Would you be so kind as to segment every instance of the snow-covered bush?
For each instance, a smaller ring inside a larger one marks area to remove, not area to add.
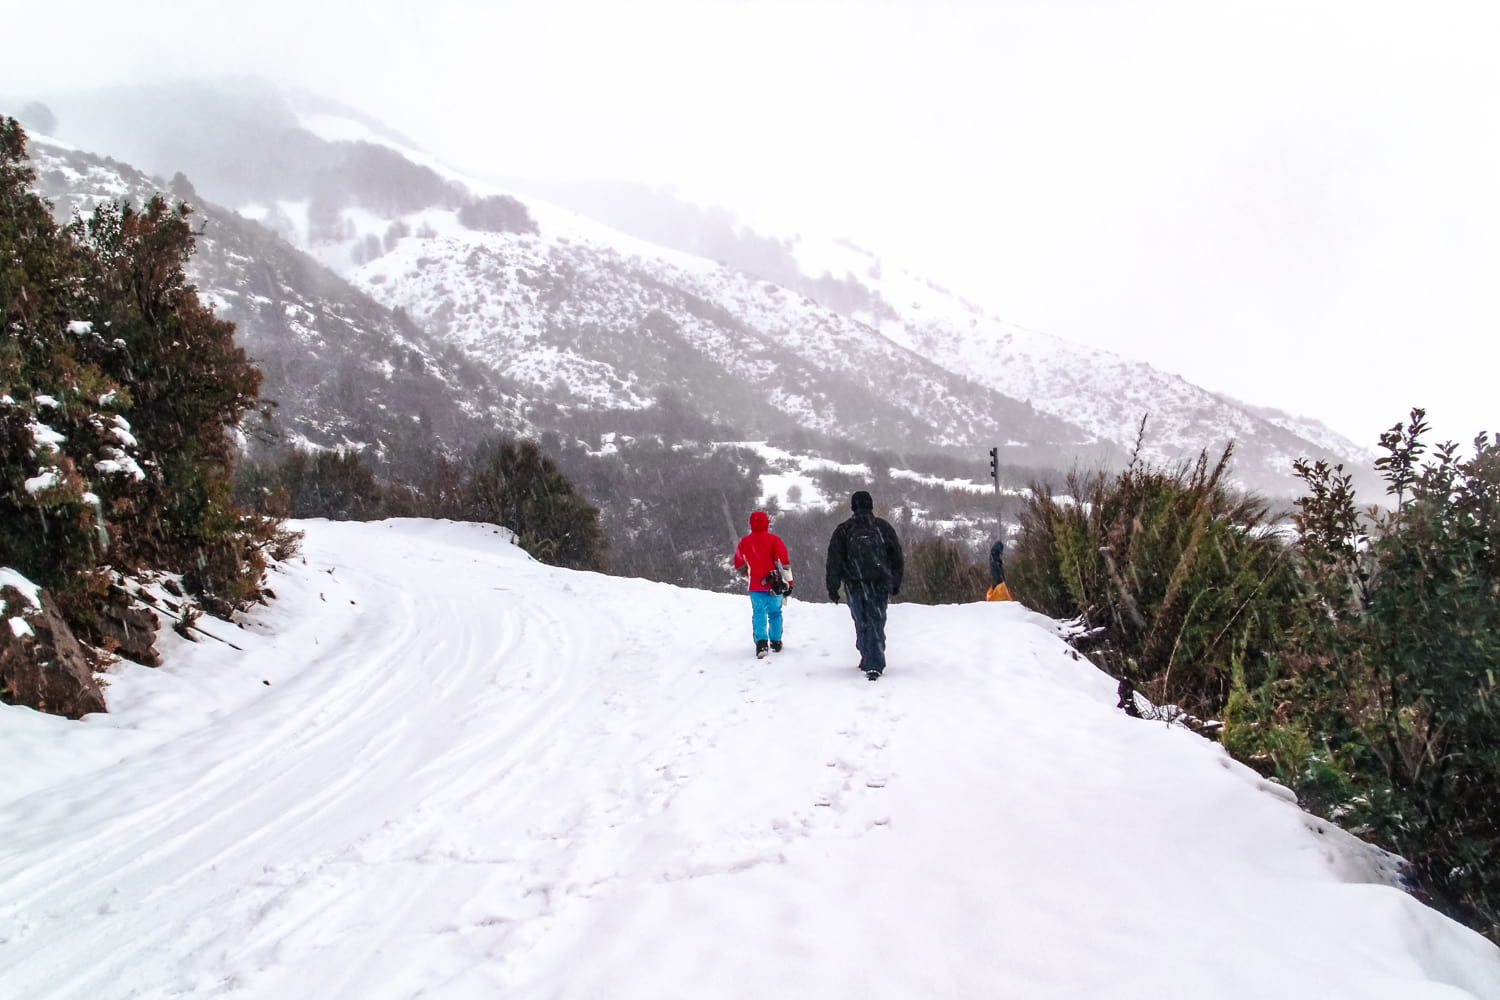
[[[186,280],[183,267],[195,246],[185,207],[154,198],[139,209],[109,203],[64,228],[54,222],[48,205],[31,192],[25,134],[13,119],[0,120],[0,303],[4,326],[0,356],[0,566],[11,566],[55,595],[70,624],[88,626],[113,574],[151,568],[181,572],[196,591],[220,611],[245,603],[258,592],[271,526],[243,516],[230,501],[233,446],[226,431],[255,403],[261,377],[233,341],[234,326],[215,318]]]

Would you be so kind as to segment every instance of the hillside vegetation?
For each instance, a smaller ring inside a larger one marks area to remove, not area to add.
[[[1030,605],[1056,617],[1080,619],[1086,647],[1119,680],[1122,706],[1133,713],[1168,704],[1196,719],[1222,720],[1224,744],[1236,755],[1294,789],[1308,806],[1407,857],[1423,895],[1496,940],[1500,934],[1500,697],[1500,438],[1479,435],[1468,458],[1452,442],[1428,451],[1424,411],[1416,410],[1383,436],[1377,468],[1387,485],[1392,508],[1357,509],[1350,473],[1322,462],[1298,462],[1297,472],[1307,486],[1283,531],[1265,502],[1224,488],[1230,453],[1171,470],[1135,464],[1120,474],[1073,477],[1065,503],[1038,486],[1022,513],[1023,530],[1011,566],[1011,586]]]
[[[29,190],[33,175],[25,164],[26,136],[14,119],[0,120],[0,301],[5,329],[0,354],[0,565],[45,592],[70,627],[107,652],[112,643],[104,631],[105,611],[133,603],[121,584],[127,576],[149,572],[173,574],[206,607],[224,615],[258,598],[267,560],[292,544],[273,519],[245,514],[231,500],[235,448],[230,432],[255,405],[262,377],[234,341],[234,326],[216,318],[186,281],[184,267],[195,246],[186,206],[155,197],[140,207],[107,202],[65,227],[55,224],[49,206]],[[19,638],[34,631],[16,616],[9,629]],[[0,671],[0,698],[13,696],[4,671]]]

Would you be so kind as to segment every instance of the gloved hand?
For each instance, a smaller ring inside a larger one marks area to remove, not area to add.
[[[830,589],[828,592],[829,600],[833,603],[837,604],[839,601],[839,595],[837,589]]]

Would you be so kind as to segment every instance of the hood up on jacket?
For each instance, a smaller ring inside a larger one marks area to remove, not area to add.
[[[853,493],[850,502],[852,511],[856,513],[863,511],[873,511],[873,501],[870,493],[862,490]]]
[[[749,525],[752,532],[762,532],[768,530],[770,521],[769,516],[763,511],[756,510],[749,516]]]

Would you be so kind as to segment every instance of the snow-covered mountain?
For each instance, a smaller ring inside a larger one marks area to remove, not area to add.
[[[813,432],[872,449],[968,456],[982,477],[988,447],[999,446],[1003,464],[1053,470],[1123,463],[1146,417],[1145,457],[1168,463],[1236,441],[1238,479],[1273,495],[1291,493],[1290,463],[1298,455],[1349,463],[1363,451],[1314,422],[1277,419],[1139,363],[1005,324],[936,284],[845,242],[763,238],[743,231],[717,241],[692,235],[692,209],[674,234],[650,227],[643,212],[623,221],[635,235],[450,169],[379,123],[323,102],[243,81],[233,85],[113,93],[102,105],[57,99],[60,135],[114,144],[165,177],[184,167],[208,201],[222,201],[311,254],[414,328],[391,339],[430,338],[418,353],[482,371],[484,382],[505,388],[505,428],[556,426],[562,414],[644,406],[663,394],[748,438]],[[484,201],[518,207],[524,224],[480,225],[465,213]],[[258,318],[243,311],[228,314],[253,338]],[[392,358],[360,360],[354,351],[350,364],[371,371]],[[187,123],[202,126],[206,146],[196,145]],[[721,228],[726,212],[703,214]]]
[[[233,625],[204,624],[235,644],[162,635],[162,668],[120,663],[107,674],[112,712],[75,722],[0,704],[0,760],[25,762],[0,783],[0,997],[54,999],[234,996],[255,1000],[778,998],[1108,997],[1112,1000],[1409,1000],[1500,999],[1500,949],[1390,885],[1390,858],[1300,811],[1285,792],[1190,732],[1120,714],[1113,682],[1066,646],[1053,622],[1010,603],[891,608],[888,674],[873,685],[857,673],[847,611],[793,600],[786,611],[786,651],[763,662],[753,659],[743,597],[543,567],[490,526],[424,521],[366,523],[305,522],[304,553],[270,581],[280,599]]]
[[[1293,459],[1310,457],[1361,464],[1372,449],[1353,443],[1320,422],[1218,395],[1139,361],[1001,321],[981,307],[931,280],[846,240],[796,237],[773,241],[736,227],[729,213],[684,203],[659,191],[626,185],[530,183],[561,201],[592,213],[632,233],[678,249],[695,251],[802,290],[826,306],[880,330],[887,338],[949,369],[1061,419],[1126,451],[1134,448],[1144,418],[1148,419],[1141,452],[1147,460],[1171,464],[1234,440],[1243,479],[1272,493],[1284,489]]]
[[[780,434],[807,429],[901,452],[982,452],[987,442],[1003,445],[1006,462],[1044,466],[1067,454],[1102,461],[1116,456],[1113,449],[1017,401],[966,380],[870,329],[782,288],[727,268],[626,253],[597,241],[585,241],[540,210],[541,235],[442,232],[427,239],[410,239],[353,272],[352,279],[363,291],[406,313],[434,334],[558,406],[644,407],[665,387],[679,392],[702,414],[751,434]]]
[[[807,364],[845,373],[866,367],[865,382],[886,390],[876,398],[918,418],[889,444],[900,449],[980,450],[998,443],[1014,463],[1062,466],[1116,460],[1133,448],[1145,417],[1144,458],[1171,464],[1235,440],[1240,480],[1271,492],[1287,491],[1292,461],[1303,456],[1347,462],[1364,451],[1312,419],[1271,416],[1141,363],[1002,322],[934,283],[845,241],[784,240],[791,266],[766,266],[765,239],[749,238],[762,251],[754,263],[728,259],[706,268],[702,257],[640,241],[652,228],[638,225],[635,241],[536,201],[530,203],[542,231],[531,252],[508,260],[498,241],[468,233],[429,214],[413,224],[437,235],[435,242],[353,268],[353,280],[373,296],[435,322],[499,366],[555,372],[559,363],[572,368],[598,399],[634,396],[619,364],[550,350],[545,330],[638,328],[661,298],[632,296],[628,287],[646,271],[653,289],[670,286],[725,310],[745,331],[773,337]],[[857,440],[878,441],[884,414],[860,423],[850,407],[838,407],[836,395],[796,391],[805,369],[758,371],[750,363],[747,372],[792,385],[771,398],[806,426],[842,431]],[[743,330],[704,331],[713,318],[688,306],[672,320],[732,368],[756,358],[729,349]],[[539,304],[513,281],[507,267],[574,278],[560,302]],[[303,116],[303,126],[329,137],[382,141],[380,134],[333,114]],[[977,401],[994,418],[988,423],[969,408],[972,388],[952,383],[951,376],[999,394]],[[1049,415],[1077,430],[1060,438],[1036,416]],[[631,272],[613,282],[602,277],[624,261]],[[649,354],[669,358],[671,349],[643,340]],[[455,180],[479,190],[485,183],[453,174]]]
[[[350,446],[370,449],[373,458],[392,457],[397,474],[405,473],[400,456],[469,444],[496,430],[531,431],[512,385],[493,370],[472,364],[406,318],[364,295],[326,267],[261,226],[200,197],[180,179],[169,185],[128,165],[76,149],[45,137],[33,137],[28,148],[39,192],[52,202],[59,218],[84,217],[102,200],[127,200],[139,205],[158,191],[191,203],[199,236],[188,270],[200,293],[220,317],[236,323],[238,339],[265,375],[262,396],[275,404],[273,431],[289,440],[324,447]]]

